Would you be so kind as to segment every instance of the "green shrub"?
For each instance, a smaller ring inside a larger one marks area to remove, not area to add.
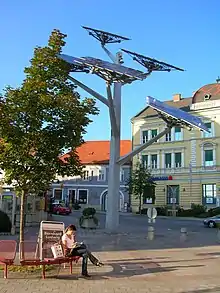
[[[99,221],[97,217],[95,216],[96,212],[96,209],[91,207],[87,207],[89,208],[85,208],[82,213],[82,215],[79,219],[79,223],[81,227],[84,220],[85,219],[93,219],[94,222],[97,226],[99,222]]]
[[[217,208],[212,208],[208,210],[208,214],[210,217],[218,215],[220,215],[220,207],[215,207]]]
[[[89,208],[85,208],[82,213],[84,217],[91,217],[95,215],[96,213],[96,209],[91,207],[87,207]]]
[[[12,225],[10,220],[7,214],[0,210],[0,233],[10,233],[11,231]]]
[[[191,209],[194,211],[195,215],[198,215],[206,212],[207,209],[206,206],[201,205],[197,204],[191,204]]]

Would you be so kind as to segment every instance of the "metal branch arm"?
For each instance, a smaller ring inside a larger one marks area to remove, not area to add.
[[[75,84],[90,94],[94,97],[96,98],[107,106],[109,107],[109,103],[107,99],[95,91],[85,85],[79,81],[69,75],[68,78],[70,80]]]
[[[102,46],[102,47],[105,52],[111,60],[112,62],[117,64],[117,60],[113,54],[103,45]]]
[[[117,163],[120,165],[122,165],[129,161],[130,160],[136,155],[142,151],[146,148],[151,145],[166,134],[169,133],[172,127],[173,126],[168,125],[166,129],[150,140],[140,146],[126,155],[120,158]]]

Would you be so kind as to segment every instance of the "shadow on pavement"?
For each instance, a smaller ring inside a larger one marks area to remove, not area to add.
[[[208,289],[201,289],[189,291],[180,292],[183,293],[216,293],[220,292],[220,287],[218,287],[220,286]]]
[[[158,264],[154,262],[148,262],[144,263],[126,263],[118,265],[119,264],[111,263],[107,264],[112,267],[113,270],[109,272],[96,272],[96,273],[92,275],[92,279],[94,280],[106,278],[110,277],[111,278],[125,278],[135,276],[139,276],[149,274],[154,274],[166,272],[169,272],[177,270],[180,268],[197,267],[203,267],[203,265],[182,266],[178,266],[162,267]]]

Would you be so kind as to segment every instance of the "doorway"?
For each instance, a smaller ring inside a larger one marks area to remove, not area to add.
[[[108,190],[106,190],[103,192],[102,193],[100,197],[101,209],[103,211],[107,211],[107,202],[108,194]],[[119,195],[120,193],[119,200],[119,210],[120,212],[123,211],[124,205],[124,195],[120,190]]]

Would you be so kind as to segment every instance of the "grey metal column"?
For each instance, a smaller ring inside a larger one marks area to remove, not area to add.
[[[119,223],[119,217],[120,187],[120,166],[118,162],[120,158],[120,147],[121,125],[121,83],[115,83],[114,86],[113,100],[114,110],[116,122],[116,129],[113,124],[111,127],[111,131],[110,154],[109,170],[108,185],[107,209],[106,215],[106,228],[111,231],[117,230]],[[119,63],[118,56],[117,54],[115,63]],[[111,119],[111,124],[113,121]]]

